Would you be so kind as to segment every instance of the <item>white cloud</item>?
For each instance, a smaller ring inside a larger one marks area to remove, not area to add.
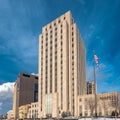
[[[13,98],[13,94],[14,82],[13,83],[9,82],[8,82],[6,83],[5,83],[1,85],[0,86],[0,98],[2,99]]]
[[[30,63],[32,64],[34,60],[37,56],[37,52],[38,37],[33,31],[30,27],[32,25],[30,20],[29,17],[26,17],[27,12],[26,9],[21,6],[17,6],[21,8],[21,12],[18,8],[17,10],[13,12],[12,8],[10,8],[14,6],[9,2],[6,2],[5,5],[7,4],[6,9],[3,7],[0,8],[2,10],[2,14],[4,14],[4,15],[0,20],[1,25],[0,28],[0,35],[2,39],[2,45],[1,43],[0,48],[1,54],[12,54],[16,55],[16,56],[19,60],[24,62],[25,63]],[[5,16],[6,12],[8,15]],[[20,11],[19,15],[18,17],[18,11],[19,13]],[[23,19],[24,17],[24,22],[22,21]],[[15,16],[17,17],[12,17]],[[9,43],[8,41],[9,39]]]
[[[2,104],[4,103],[0,102],[0,111],[2,108]]]
[[[33,75],[38,76],[38,72],[37,74],[35,73],[31,73],[31,75]]]
[[[4,103],[0,102],[0,106],[2,106],[2,104]]]
[[[38,26],[37,24],[36,26],[34,19],[40,23],[44,24],[43,23],[42,19],[45,19],[45,21],[47,17],[47,13],[48,3],[43,0],[39,1],[41,2],[38,1],[38,4],[36,4],[30,3],[29,5],[23,2],[19,1],[17,1],[17,7],[14,11],[14,4],[16,8],[16,4],[10,3],[12,2],[6,1],[2,2],[0,9],[2,12],[2,14],[0,14],[1,19],[0,20],[1,25],[0,26],[0,35],[2,39],[0,40],[2,41],[0,47],[1,54],[15,54],[17,58],[18,58],[22,61],[28,64],[34,64],[35,60],[35,57],[37,60],[38,52],[38,38],[39,34],[37,33],[40,31],[36,31]],[[39,4],[40,2],[42,6],[40,7],[41,9],[39,10]],[[31,5],[34,7],[34,11],[32,10],[31,9]],[[40,27],[39,29],[41,29]],[[40,25],[41,27],[41,24]]]
[[[6,110],[11,109],[13,100],[13,93],[14,89],[13,91],[14,87],[14,82],[6,82],[8,83],[4,83],[0,85],[0,113],[5,113],[5,111],[8,111]]]

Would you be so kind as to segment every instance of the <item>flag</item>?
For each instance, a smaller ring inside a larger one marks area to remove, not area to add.
[[[96,63],[97,65],[98,63],[98,58],[96,54],[94,54],[94,59]]]

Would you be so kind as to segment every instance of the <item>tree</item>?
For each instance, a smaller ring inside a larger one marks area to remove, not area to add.
[[[82,113],[78,114],[82,117]]]
[[[115,112],[113,111],[112,110],[111,116],[115,116]]]
[[[119,99],[119,95],[118,94],[114,96],[112,100],[114,100],[112,102],[113,104],[112,105],[115,109],[114,114],[115,112],[115,120],[116,120],[116,119],[118,115],[120,105],[119,101],[120,103]],[[113,113],[112,112],[112,114],[113,114]]]
[[[90,111],[90,115],[93,116],[93,114],[95,106],[95,102],[94,98],[91,98],[86,100],[86,104],[88,108]]]
[[[104,112],[104,118],[107,114],[108,116],[108,110],[111,105],[111,101],[107,100],[109,99],[102,98],[101,100],[100,98],[101,102]]]
[[[101,98],[100,101],[101,104],[104,112],[104,120],[105,120],[105,116],[108,115],[108,110],[111,106],[111,101],[107,99],[109,98],[104,97],[106,98]]]
[[[61,116],[64,118],[65,117],[71,116],[71,114],[68,110],[68,112],[62,112]]]
[[[53,116],[50,114],[46,114],[47,119],[48,118],[51,118]]]
[[[65,116],[66,118],[67,116],[66,112],[63,111],[61,115],[64,119]]]

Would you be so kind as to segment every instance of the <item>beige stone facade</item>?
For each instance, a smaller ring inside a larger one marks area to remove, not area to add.
[[[61,116],[62,112],[69,112],[74,116],[78,115],[78,106],[77,99],[78,95],[86,94],[85,93],[86,80],[85,59],[85,48],[83,42],[76,24],[69,10],[68,12],[61,16],[42,28],[42,32],[39,37],[39,102],[40,106],[39,113],[39,118],[48,116],[55,117]]]
[[[22,119],[27,118],[28,111],[30,106],[29,104],[25,104],[27,105],[23,105],[19,107],[19,119]]]
[[[100,116],[109,116],[111,115],[113,111],[118,111],[119,109],[119,93],[115,92],[110,92],[102,94],[97,94],[97,115]],[[90,94],[88,95],[82,95],[78,97],[78,106],[79,116],[93,116],[95,112],[95,96],[94,94]]]
[[[17,95],[17,83],[15,83],[14,86],[14,90],[13,103],[13,113],[14,119],[18,117],[18,109],[19,107],[17,103],[18,102]]]
[[[13,110],[11,110],[7,112],[7,120],[11,120],[15,118],[14,117]]]
[[[38,118],[38,112],[39,106],[38,102],[35,102],[30,104],[27,116],[27,118]]]

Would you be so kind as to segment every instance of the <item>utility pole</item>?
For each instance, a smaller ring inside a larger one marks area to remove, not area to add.
[[[94,70],[94,77],[95,89],[94,98],[95,96],[95,117],[97,117],[97,99],[96,86],[96,75],[95,66],[95,62],[93,66]]]
[[[96,55],[94,50],[93,49],[94,59],[93,66],[94,72],[94,76],[95,90],[94,96],[95,98],[95,117],[97,117],[97,91],[96,78],[96,64],[98,64],[98,57]]]

